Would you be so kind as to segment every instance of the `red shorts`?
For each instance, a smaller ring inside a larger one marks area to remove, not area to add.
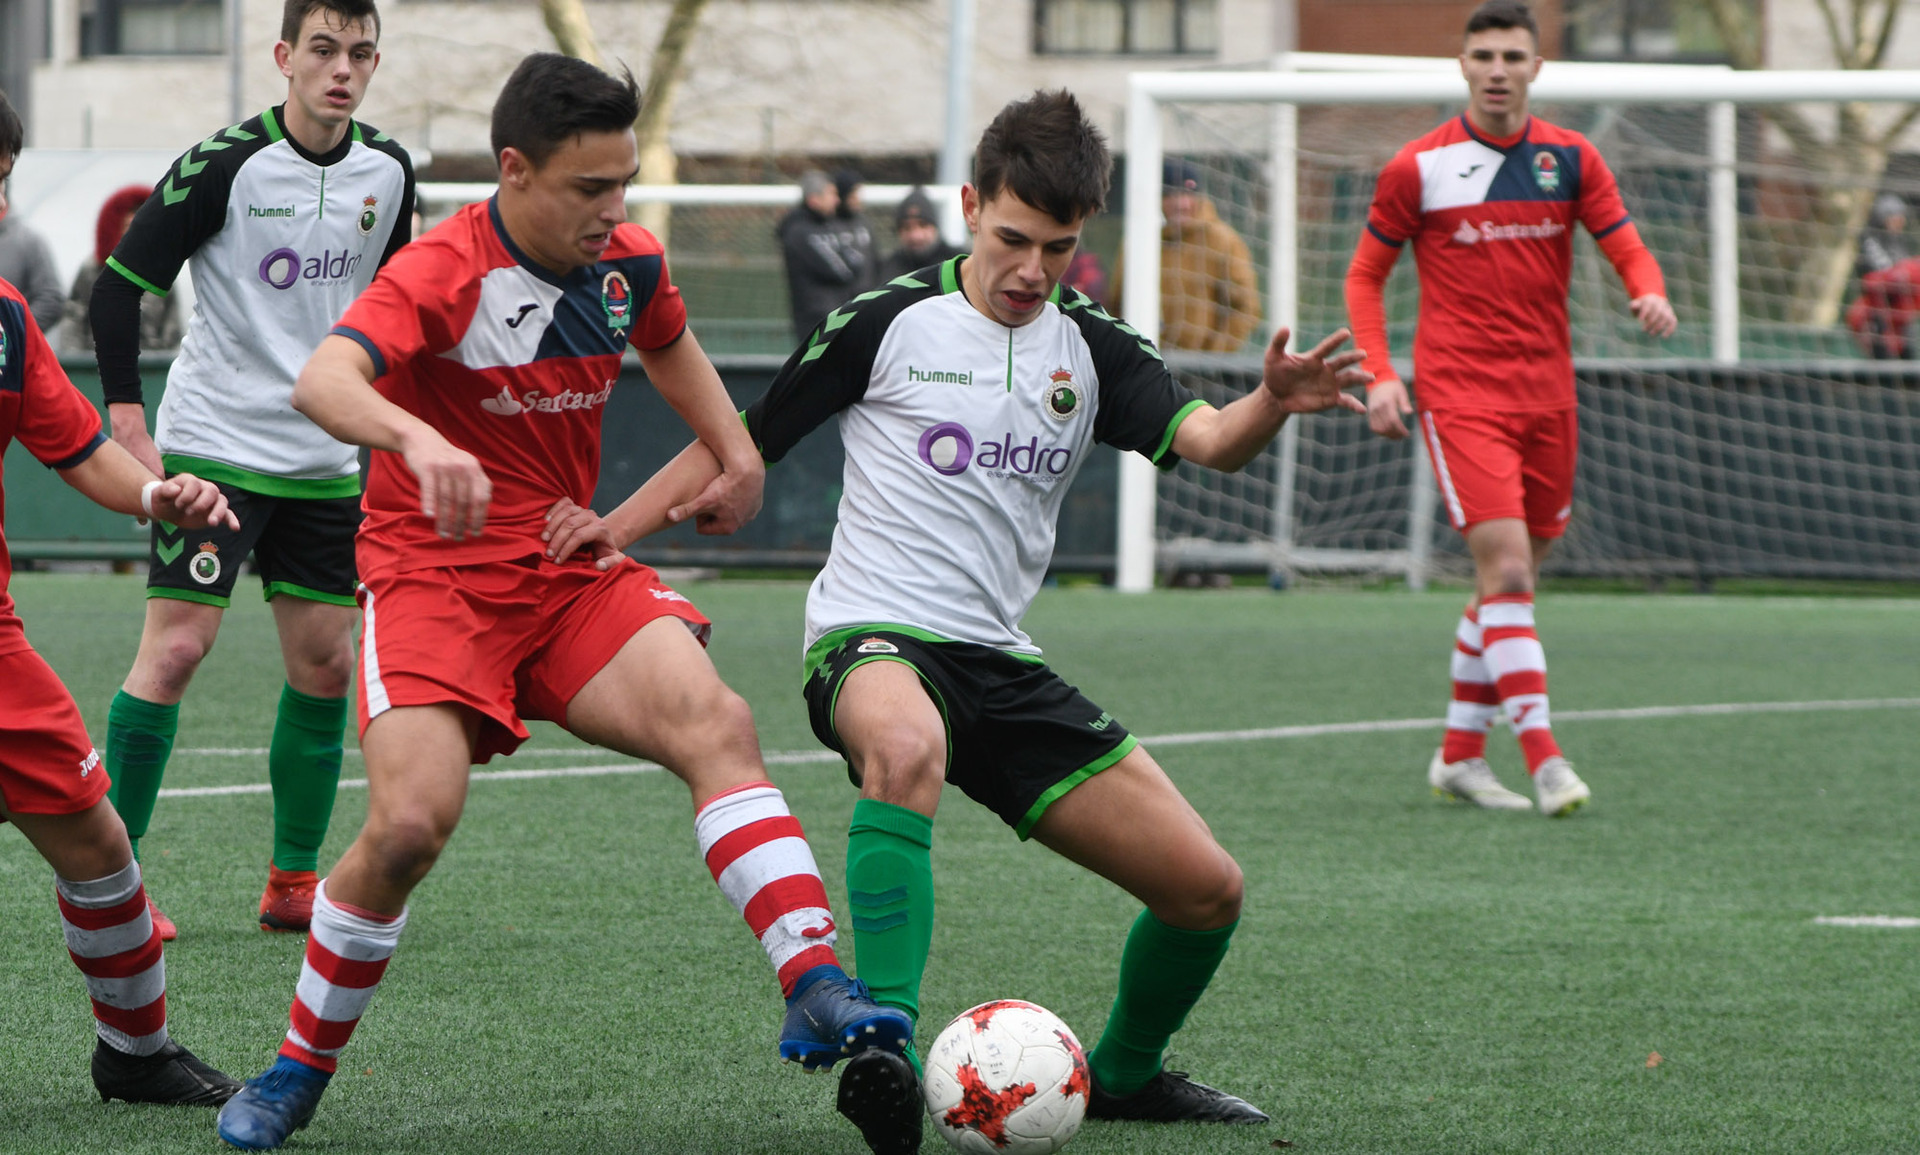
[[[1577,445],[1577,413],[1575,409],[1512,413],[1475,410],[1425,410],[1418,415],[1441,496],[1451,523],[1461,533],[1480,522],[1503,518],[1523,519],[1532,538],[1555,539],[1564,534],[1571,512]]]
[[[90,809],[106,795],[110,781],[70,693],[40,655],[29,648],[0,655],[0,686],[5,687],[4,708],[0,708],[0,801],[11,814],[72,815]]]
[[[644,625],[664,616],[682,619],[705,641],[711,624],[686,598],[662,584],[654,570],[629,560],[604,573],[585,563],[552,564],[542,557],[368,575],[359,589],[364,623],[358,696],[360,734],[372,719],[392,707],[453,703],[468,706],[483,716],[473,760],[484,763],[496,754],[509,754],[529,736],[522,718],[564,722],[568,703]]]

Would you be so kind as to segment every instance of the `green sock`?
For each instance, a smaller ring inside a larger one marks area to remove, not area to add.
[[[931,862],[932,819],[912,810],[868,798],[856,802],[850,826],[846,873],[858,973],[876,1001],[902,1009],[917,1022],[920,985],[930,950],[934,917],[934,898]]]
[[[140,838],[146,834],[177,731],[179,704],[161,704],[143,700],[121,690],[114,696],[109,709],[105,762],[110,781],[108,797],[126,827],[136,861],[139,857]]]
[[[348,699],[322,698],[306,695],[289,686],[283,687],[270,746],[268,767],[274,802],[274,839],[272,863],[283,871],[317,871],[319,850],[328,830],[340,774]]]
[[[1171,927],[1144,910],[1132,927],[1122,954],[1118,990],[1110,1017],[1088,1061],[1102,1088],[1113,1095],[1128,1095],[1145,1085],[1159,1070],[1165,1048],[1205,990],[1226,952],[1237,922],[1215,930],[1195,931]]]

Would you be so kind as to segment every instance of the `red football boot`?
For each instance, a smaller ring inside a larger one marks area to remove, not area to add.
[[[277,932],[307,932],[310,926],[314,896],[319,879],[314,871],[284,871],[270,864],[269,880],[259,906],[259,922],[263,930]]]
[[[173,921],[160,910],[149,894],[148,899],[149,911],[152,924],[162,941],[174,941],[177,937],[177,928]]]

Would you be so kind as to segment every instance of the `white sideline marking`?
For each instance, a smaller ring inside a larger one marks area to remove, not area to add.
[[[1830,926],[1890,928],[1904,929],[1920,928],[1920,918],[1900,916],[1872,915],[1874,916],[1820,916],[1813,919],[1814,924]]]
[[[1595,721],[1753,714],[1908,709],[1920,709],[1920,698],[1864,699],[1700,704],[1555,712],[1555,722]],[[1191,732],[1139,737],[1142,744],[1151,747],[1275,740],[1349,734],[1367,734],[1444,727],[1445,718],[1405,718],[1250,729]],[[659,772],[664,768],[650,761],[471,772],[471,781],[518,780],[624,775]],[[159,797],[197,797],[270,793],[268,783],[249,783],[229,786],[161,789]],[[766,753],[762,760],[769,765],[793,765],[842,761],[837,753],[823,750]],[[180,749],[179,754],[218,756],[266,756],[266,749],[236,748]],[[590,750],[529,750],[515,757],[617,755]],[[365,778],[341,779],[341,788],[365,788]]]

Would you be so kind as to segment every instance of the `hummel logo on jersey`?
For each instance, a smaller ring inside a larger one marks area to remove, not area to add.
[[[963,372],[943,371],[924,371],[908,366],[908,379],[910,383],[915,382],[970,385],[974,384],[972,371]]]
[[[528,313],[538,308],[537,303],[528,303],[520,306],[516,315],[505,319],[505,323],[509,328],[517,329]]]
[[[88,755],[79,765],[79,776],[84,779],[88,777],[91,771],[99,766],[101,757],[96,749],[91,749]]]
[[[1462,180],[1471,177],[1479,168],[1484,167],[1484,162],[1472,164],[1466,171],[1457,174]]]
[[[1103,731],[1113,724],[1114,720],[1109,712],[1103,711],[1099,717],[1089,723],[1090,728],[1099,731]]]
[[[483,410],[494,415],[511,417],[527,413],[553,413],[588,408],[604,404],[610,397],[614,383],[610,381],[600,390],[589,394],[571,389],[545,396],[537,389],[515,397],[510,387],[504,385],[498,394],[482,399],[479,404]]]
[[[248,204],[248,217],[253,218],[268,218],[291,219],[296,217],[296,210],[293,206],[275,207],[263,207]]]

